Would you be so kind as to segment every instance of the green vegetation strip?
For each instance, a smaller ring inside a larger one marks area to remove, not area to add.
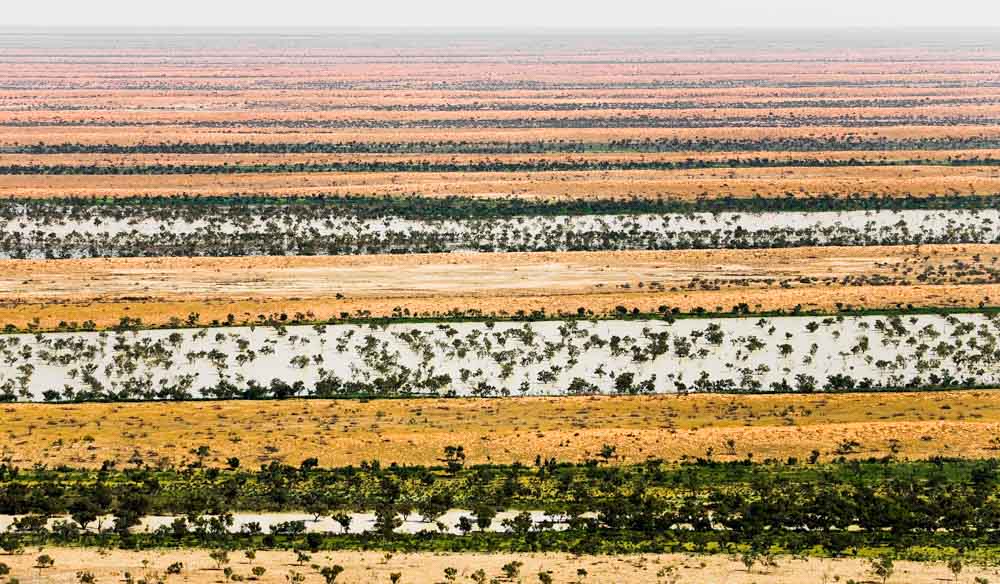
[[[710,458],[679,465],[652,460],[642,464],[614,466],[615,448],[606,445],[597,459],[579,465],[538,459],[531,465],[465,466],[461,447],[446,448],[440,468],[384,466],[375,461],[356,467],[322,469],[310,458],[297,467],[272,462],[255,471],[241,470],[238,459],[229,459],[229,469],[205,469],[200,461],[211,454],[205,446],[194,451],[195,460],[187,467],[160,471],[145,467],[137,454],[133,468],[118,470],[109,465],[94,471],[64,468],[22,470],[0,465],[0,514],[28,514],[0,543],[6,550],[42,542],[134,546],[308,547],[315,549],[396,549],[400,550],[632,552],[757,550],[828,555],[858,553],[858,549],[893,548],[902,556],[928,560],[964,548],[995,556],[1000,544],[1000,462],[946,459],[912,462],[888,458],[817,463],[818,450],[808,460],[716,462]],[[364,535],[306,534],[301,522],[285,523],[267,535],[250,529],[236,534],[227,533],[226,514],[235,511],[290,511],[304,511],[320,517],[355,511],[375,513],[375,531]],[[471,510],[465,537],[440,534],[404,535],[393,533],[403,514],[414,512],[432,520],[453,507]],[[509,521],[506,534],[481,533],[477,525],[488,525],[499,510],[540,509],[565,515],[570,528],[557,534],[525,520]],[[181,522],[151,534],[135,535],[126,531],[147,514],[222,517],[201,522],[196,530]],[[82,532],[104,514],[115,516],[109,533]],[[73,520],[51,530],[44,527],[46,516],[68,514]],[[837,452],[849,456],[856,444],[838,444]]]

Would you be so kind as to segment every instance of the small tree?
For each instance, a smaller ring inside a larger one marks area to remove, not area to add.
[[[97,520],[100,514],[101,510],[97,504],[89,498],[81,498],[70,505],[69,509],[71,518],[79,525],[81,529],[86,529],[87,525]]]
[[[491,527],[493,521],[497,513],[494,507],[487,505],[479,505],[474,511],[476,522],[476,526],[482,531],[484,531]]]
[[[348,514],[343,512],[339,512],[332,516],[333,520],[339,524],[343,533],[345,534],[349,531],[352,520],[351,516]]]
[[[46,554],[41,554],[36,560],[36,568],[51,568],[54,564],[54,559],[50,556]]]
[[[959,555],[953,555],[947,562],[947,566],[949,570],[953,575],[953,580],[957,580],[964,567],[962,557]]]
[[[345,569],[340,565],[326,566],[320,570],[320,574],[324,579],[327,584],[334,584],[337,578]]]
[[[293,550],[296,555],[298,565],[303,565],[311,559],[311,556],[307,553],[301,550]]]
[[[441,462],[445,463],[448,471],[453,474],[461,470],[465,464],[466,456],[463,446],[453,446],[449,445],[444,448],[444,457],[438,460]]]
[[[216,568],[221,570],[223,566],[229,563],[228,551],[223,549],[218,550],[214,550],[209,553],[209,557],[216,563]]]
[[[885,554],[878,557],[869,559],[869,574],[873,577],[878,579],[884,584],[890,579],[894,572],[894,561],[891,555]]]
[[[523,562],[518,561],[514,560],[502,566],[501,570],[506,578],[511,580],[515,579],[519,576],[521,567],[523,566]]]
[[[608,444],[603,444],[599,456],[604,459],[605,463],[609,461],[616,456],[616,447]]]

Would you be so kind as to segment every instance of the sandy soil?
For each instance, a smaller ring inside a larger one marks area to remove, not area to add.
[[[689,199],[701,197],[784,197],[788,194],[848,196],[857,193],[923,196],[947,194],[986,194],[1000,191],[1000,168],[992,166],[923,166],[867,167],[825,168],[785,167],[651,171],[473,172],[284,173],[205,175],[0,175],[0,191],[12,197],[36,198],[105,196],[116,197],[142,195],[170,196],[180,194],[225,195],[249,194],[286,196],[311,194],[421,196],[518,197],[543,200],[639,197],[652,198],[673,197]]]
[[[389,255],[373,256],[221,258],[135,258],[41,261],[0,260],[0,323],[24,326],[37,317],[42,328],[53,328],[60,322],[94,321],[99,327],[116,324],[124,315],[158,325],[197,311],[205,323],[232,314],[239,320],[253,320],[259,314],[309,312],[321,319],[366,309],[375,315],[388,315],[399,306],[415,314],[474,309],[489,313],[540,310],[575,313],[580,306],[601,313],[612,312],[618,305],[654,312],[659,306],[729,308],[742,302],[766,309],[784,308],[831,309],[837,304],[871,307],[912,304],[922,306],[976,306],[987,298],[1000,298],[1000,286],[987,275],[968,275],[961,267],[994,268],[1000,245],[951,246],[833,247],[756,250]],[[893,286],[843,285],[844,278],[889,277]],[[920,283],[915,276],[932,270],[936,276]]]
[[[235,455],[251,467],[274,460],[296,465],[313,455],[325,466],[341,466],[374,459],[387,463],[435,465],[446,445],[464,445],[470,463],[530,463],[538,455],[577,462],[595,457],[605,443],[617,447],[618,462],[635,463],[651,457],[672,460],[705,455],[710,448],[720,459],[808,457],[815,448],[824,460],[834,456],[836,448],[845,439],[862,444],[853,457],[883,456],[896,444],[900,456],[916,459],[935,456],[996,457],[992,438],[1000,435],[1000,392],[970,392],[804,395],[510,398],[502,400],[452,399],[387,400],[383,401],[318,400],[92,404],[6,404],[0,409],[3,425],[0,455],[22,466],[41,464],[94,467],[111,458],[123,464],[136,453],[149,464],[176,464],[192,460],[191,450],[205,444],[212,450],[205,463],[223,466],[227,458]],[[729,438],[736,442],[734,451],[724,447]]]
[[[782,127],[768,128],[615,128],[439,129],[387,129],[375,128],[363,130],[325,129],[304,129],[293,133],[256,128],[236,128],[228,129],[163,127],[157,126],[130,129],[127,133],[112,127],[5,127],[0,144],[34,144],[40,142],[54,143],[112,144],[167,143],[176,142],[205,143],[255,142],[260,143],[351,142],[373,143],[438,141],[445,140],[476,142],[506,141],[563,140],[602,142],[635,138],[692,140],[713,139],[775,139],[813,137],[843,137],[848,135],[860,138],[966,138],[971,137],[994,138],[1000,136],[1000,127],[958,125],[940,126],[916,125],[873,129],[833,126],[794,128]]]
[[[734,584],[813,584],[853,580],[866,583],[871,579],[866,561],[859,559],[830,559],[777,557],[777,567],[764,570],[757,566],[750,573],[733,557],[721,555],[702,556],[674,554],[576,557],[564,554],[386,554],[371,552],[324,552],[313,554],[308,564],[300,566],[291,552],[258,551],[252,565],[241,552],[231,552],[228,565],[237,575],[250,576],[252,566],[266,567],[261,583],[284,583],[294,571],[305,576],[305,583],[319,584],[323,581],[312,564],[322,567],[340,564],[345,570],[336,582],[347,584],[378,584],[390,582],[390,574],[401,573],[400,584],[426,584],[442,581],[445,568],[452,567],[458,571],[458,582],[471,582],[472,573],[481,569],[490,577],[500,577],[502,565],[514,561],[522,562],[519,580],[500,580],[506,582],[538,582],[538,572],[550,572],[555,583],[627,584],[690,583]],[[181,574],[167,577],[167,582],[183,581],[192,584],[204,584],[224,581],[222,572],[208,556],[208,550],[153,550],[137,552],[72,548],[33,548],[22,555],[0,557],[23,582],[44,581],[56,583],[74,583],[78,571],[90,571],[100,584],[121,581],[125,572],[129,572],[137,579],[157,573],[164,574],[167,566],[180,561],[184,566]],[[952,580],[951,574],[943,564],[906,562],[897,562],[890,583],[931,584]],[[981,576],[993,582],[1000,573],[997,569],[966,566],[961,574],[963,583]],[[36,559],[43,552],[55,560],[53,567],[42,570],[34,567]],[[586,577],[580,578],[577,569],[586,570]]]

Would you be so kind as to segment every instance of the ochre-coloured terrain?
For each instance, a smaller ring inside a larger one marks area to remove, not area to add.
[[[9,404],[0,406],[4,426],[0,433],[0,455],[25,468],[36,464],[98,467],[109,458],[125,465],[132,458],[153,466],[194,462],[193,450],[208,445],[207,465],[224,466],[228,457],[237,456],[248,469],[276,460],[295,465],[314,456],[325,466],[346,466],[376,459],[384,463],[437,465],[446,445],[463,445],[470,463],[531,463],[538,457],[577,462],[597,457],[604,444],[616,447],[615,463],[637,463],[653,457],[670,461],[709,456],[722,460],[808,458],[815,449],[821,458],[886,456],[894,452],[901,458],[922,459],[938,456],[995,458],[1000,434],[1000,391],[800,395],[708,395],[633,397],[568,397],[480,399],[225,401],[96,404]],[[853,441],[859,443],[844,454],[840,445]]]

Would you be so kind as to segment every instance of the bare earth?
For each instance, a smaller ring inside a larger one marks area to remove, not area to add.
[[[1000,391],[924,393],[772,395],[708,395],[636,397],[582,397],[481,399],[418,399],[363,402],[348,400],[233,401],[95,404],[5,404],[0,411],[3,422],[0,456],[22,467],[37,464],[95,467],[110,458],[124,464],[136,454],[148,465],[193,462],[190,450],[206,444],[211,452],[205,463],[223,466],[227,457],[238,456],[249,469],[276,459],[292,465],[315,455],[324,466],[356,465],[375,458],[385,463],[436,465],[445,445],[464,445],[470,463],[529,463],[539,456],[577,462],[596,457],[604,444],[616,446],[618,463],[637,463],[652,457],[672,461],[705,455],[710,448],[718,459],[808,457],[815,448],[823,459],[833,458],[840,443],[853,439],[862,445],[851,456],[886,456],[895,443],[901,457],[916,459],[945,455],[988,459],[997,455],[991,439],[1000,435]],[[730,438],[736,443],[732,452],[724,446]]]
[[[449,197],[457,195],[485,198],[516,197],[535,200],[593,200],[635,197],[654,199],[669,197],[690,200],[705,197],[784,197],[788,193],[812,196],[822,195],[843,196],[858,192],[895,197],[905,193],[916,197],[946,194],[976,195],[1000,191],[1000,169],[994,166],[900,166],[886,167],[854,166],[809,168],[795,167],[736,168],[661,170],[526,172],[339,172],[167,175],[0,175],[0,189],[6,196],[29,198],[86,197],[122,197],[142,195],[171,196],[179,194],[234,196],[243,194],[284,196],[331,195],[411,196]]]
[[[314,257],[142,258],[70,260],[0,260],[0,325],[11,323],[23,327],[37,317],[40,328],[55,328],[59,322],[93,321],[99,326],[113,326],[123,317],[139,318],[147,324],[165,324],[171,318],[200,313],[202,322],[222,321],[231,313],[238,321],[253,320],[257,315],[311,313],[315,318],[325,319],[363,310],[375,315],[390,315],[398,306],[418,315],[472,309],[492,313],[540,310],[573,313],[582,307],[603,315],[621,306],[655,312],[662,305],[689,310],[696,307],[729,309],[740,302],[759,309],[831,309],[839,304],[870,308],[912,304],[919,306],[975,306],[1000,297],[1000,288],[983,270],[995,269],[1000,245],[930,245],[881,247],[831,247],[755,250],[390,255]],[[891,279],[876,286],[857,279],[877,277]],[[919,281],[917,275],[932,271],[936,277]]]
[[[318,584],[324,581],[311,564],[323,567],[338,564],[346,569],[336,582],[348,584],[378,584],[390,582],[390,574],[401,573],[400,584],[424,584],[442,581],[445,568],[452,567],[458,570],[458,582],[470,582],[472,573],[482,568],[490,578],[501,576],[501,566],[512,561],[522,562],[519,582],[538,582],[538,572],[550,572],[555,583],[583,582],[594,584],[655,584],[660,582],[730,584],[814,584],[824,582],[871,581],[865,560],[777,557],[778,566],[765,572],[758,568],[749,573],[738,560],[726,555],[701,556],[672,554],[577,557],[565,554],[387,554],[372,552],[325,552],[314,554],[307,565],[298,565],[292,552],[259,551],[251,565],[240,551],[231,553],[228,565],[235,573],[249,578],[252,566],[262,566],[267,570],[259,581],[264,584],[283,584],[293,571],[304,575],[306,583]],[[39,578],[56,583],[76,583],[76,573],[83,570],[92,572],[97,582],[120,582],[127,571],[137,579],[165,572],[166,567],[176,562],[184,563],[181,575],[167,577],[167,581],[200,584],[219,582],[225,577],[208,556],[208,550],[166,550],[146,551],[102,550],[82,548],[34,548],[21,555],[0,557],[12,570],[11,575],[27,582]],[[951,580],[951,574],[943,564],[900,562],[895,563],[895,575],[888,581],[915,584],[936,584]],[[993,581],[1000,572],[996,568],[966,566],[962,573],[962,582],[970,582],[977,576]],[[46,569],[34,568],[35,560],[43,552],[55,560],[54,566]],[[581,580],[576,572],[582,568],[587,575]],[[678,577],[659,575],[667,570]]]

